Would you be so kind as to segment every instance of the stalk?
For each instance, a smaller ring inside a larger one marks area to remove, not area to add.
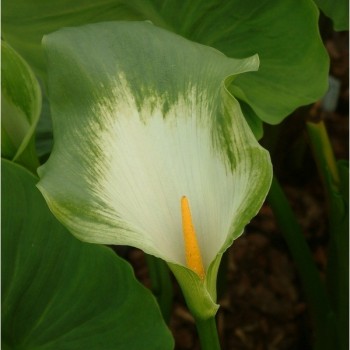
[[[349,292],[349,230],[348,181],[348,166],[342,162],[337,162],[335,158],[325,125],[323,121],[316,122],[307,122],[307,130],[311,146],[316,163],[325,188],[328,202],[329,220],[329,235],[330,237],[328,251],[327,278],[326,280],[331,302],[337,318],[341,346],[339,349],[343,350],[348,349],[349,339],[348,340],[349,318],[348,300]]]
[[[217,329],[216,323],[215,316],[206,320],[202,320],[196,319],[196,325],[201,345],[201,349],[204,350],[219,350],[221,349]]]

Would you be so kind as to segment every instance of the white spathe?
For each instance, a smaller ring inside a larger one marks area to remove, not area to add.
[[[125,84],[121,90],[120,84],[114,91],[115,103],[111,104],[112,99],[104,100],[96,106],[95,112],[100,118],[90,121],[89,129],[95,130],[94,140],[96,147],[100,149],[101,156],[95,159],[94,167],[99,169],[100,177],[88,172],[83,175],[100,202],[104,203],[98,215],[119,218],[127,227],[126,232],[115,232],[116,243],[125,244],[136,246],[167,261],[185,266],[185,252],[182,229],[180,200],[183,195],[188,197],[205,270],[207,269],[221,248],[230,233],[230,229],[237,209],[245,195],[249,177],[241,175],[240,164],[233,173],[226,157],[213,146],[213,135],[210,126],[211,117],[210,109],[207,105],[208,98],[202,93],[200,99],[193,88],[185,98],[180,96],[164,117],[160,97],[156,102],[152,99],[153,109],[146,98],[139,111],[132,95]],[[107,127],[100,129],[97,124],[101,125],[101,119]],[[145,122],[143,116],[148,116]]]
[[[109,22],[62,30],[49,35],[43,41],[48,58],[50,100],[55,141],[53,150],[47,163],[38,169],[40,180],[38,186],[55,216],[79,239],[90,243],[129,245],[159,257],[166,261],[178,280],[193,315],[203,320],[216,313],[216,278],[222,254],[242,232],[244,227],[259,210],[268,191],[272,174],[269,153],[259,145],[246,122],[238,102],[227,89],[240,73],[258,70],[259,60],[257,55],[244,59],[229,58],[214,49],[190,41],[149,24],[141,22]],[[204,279],[186,266],[180,202],[183,195],[188,198],[206,274]]]

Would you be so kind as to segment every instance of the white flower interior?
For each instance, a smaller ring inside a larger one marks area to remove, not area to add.
[[[93,177],[88,181],[93,188],[93,192],[104,205],[100,215],[118,218],[127,226],[129,233],[125,236],[120,235],[120,243],[142,247],[145,251],[175,263],[185,265],[185,252],[182,229],[180,200],[183,195],[188,197],[205,270],[207,268],[222,246],[228,234],[235,211],[240,202],[247,184],[243,184],[245,177],[235,177],[218,151],[213,149],[210,125],[210,115],[202,115],[209,112],[205,96],[198,98],[194,89],[184,98],[180,97],[168,112],[165,118],[161,110],[161,99],[156,103],[156,107],[151,110],[150,103],[146,99],[139,113],[134,99],[124,86],[115,90],[115,103],[111,107],[110,99],[100,104],[96,111],[107,127],[103,130],[94,125],[95,121],[91,120],[90,130],[100,130],[95,140],[103,156],[96,160],[101,176]]]

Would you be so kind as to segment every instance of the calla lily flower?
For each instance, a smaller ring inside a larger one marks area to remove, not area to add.
[[[258,56],[241,59],[232,59],[213,49],[190,41],[145,22],[110,22],[60,30],[45,37],[43,43],[48,59],[49,88],[54,127],[54,149],[47,163],[39,169],[40,181],[38,185],[53,213],[79,239],[92,243],[126,245],[134,246],[166,261],[179,281],[190,309],[196,318],[206,319],[215,315],[218,307],[216,303],[216,277],[222,254],[243,231],[245,226],[261,207],[270,186],[272,170],[268,152],[259,145],[246,122],[237,100],[226,90],[238,74],[258,69]]]

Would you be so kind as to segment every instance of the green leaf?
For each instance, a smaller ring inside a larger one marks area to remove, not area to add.
[[[337,31],[345,31],[349,30],[349,0],[314,0],[317,5],[322,11],[322,12],[332,20],[334,29]]]
[[[219,257],[242,232],[244,227],[258,211],[268,191],[272,171],[268,152],[259,145],[244,119],[238,102],[227,90],[239,74],[258,68],[258,56],[238,60],[230,58],[211,48],[195,43],[145,22],[107,22],[61,30],[46,36],[43,41],[48,60],[49,88],[55,138],[54,149],[47,163],[39,169],[41,179],[38,185],[55,215],[80,239],[95,243],[133,245],[180,268],[176,275],[187,276],[183,286],[193,289],[195,278],[203,299],[197,298],[196,306],[211,305],[206,311],[199,310],[203,317],[211,316],[217,311],[215,283]],[[183,195],[188,197],[207,275],[205,283],[186,266],[181,219],[180,201]]]
[[[258,74],[247,74],[238,78],[232,91],[239,99],[248,103],[258,117],[267,123],[274,124],[278,123],[298,106],[307,104],[320,98],[326,91],[328,84],[329,59],[319,34],[318,25],[318,11],[315,5],[308,0],[298,1],[297,7],[294,0],[282,1],[274,1],[268,0],[228,1],[224,3],[217,1],[203,1],[186,2],[178,9],[178,2],[173,2],[172,8],[162,8],[162,13],[167,12],[165,16],[175,22],[171,27],[180,29],[179,33],[193,40],[215,47],[230,57],[246,57],[255,53],[259,55],[261,63]],[[176,11],[177,16],[172,15],[172,11]]]
[[[273,124],[278,123],[296,108],[319,99],[327,91],[328,79],[329,59],[318,31],[318,9],[311,0],[299,0],[296,6],[295,0],[229,0],[224,2],[219,0],[165,1],[158,0],[142,1],[107,0],[98,2],[92,0],[68,1],[51,1],[49,7],[44,0],[29,1],[21,0],[5,0],[3,8],[3,36],[28,59],[35,68],[44,74],[44,61],[40,44],[42,36],[65,26],[77,26],[88,23],[116,20],[150,20],[156,25],[175,32],[194,41],[217,48],[230,57],[243,58],[258,53],[261,60],[261,68],[257,74],[247,74],[238,78],[234,89],[230,90],[242,101],[249,105],[244,111],[251,127],[257,136],[261,136],[262,132],[261,120]],[[137,55],[142,61],[142,52]]]
[[[32,171],[35,171],[39,164],[35,151],[34,142],[34,136],[35,128],[39,118],[41,106],[41,91],[38,83],[31,69],[23,59],[6,43],[2,41],[1,46],[1,56],[2,60],[1,71],[1,95],[2,111],[1,126],[2,130],[1,135],[2,156],[21,164],[25,166]]]
[[[349,204],[349,195],[348,188],[349,172],[348,163],[345,161],[338,161],[337,166],[339,174],[339,182],[337,185],[332,182],[331,174],[322,174],[327,177],[326,188],[327,195],[329,202],[329,235],[328,252],[327,283],[332,304],[336,313],[338,324],[338,329],[341,339],[341,345],[338,349],[345,350],[349,348],[349,340],[348,336],[349,324],[348,299],[349,295]]]
[[[87,0],[78,0],[73,2],[69,0],[58,0],[50,1],[50,6],[43,0],[36,0],[32,1],[18,0],[12,1],[10,0],[3,3],[4,17],[6,24],[6,29],[3,34],[7,41],[23,55],[37,71],[40,75],[45,72],[45,61],[41,45],[41,41],[44,35],[52,32],[64,27],[73,26],[78,26],[89,23],[94,23],[103,21],[122,20],[142,20],[147,19],[154,20],[159,17],[152,4],[147,0],[145,1],[133,0],[129,1],[121,0],[107,0],[103,1]]]
[[[337,165],[339,176],[340,183],[339,186],[339,190],[347,207],[349,204],[349,180],[348,182],[349,176],[349,161],[347,160],[339,160],[338,162],[337,160]]]
[[[153,297],[134,277],[131,267],[116,255],[109,248],[80,242],[67,232],[50,213],[40,193],[35,186],[37,179],[22,167],[5,160],[2,164],[2,232],[1,252],[2,256],[2,348],[15,349],[136,349],[172,349],[173,343],[170,333],[163,321],[159,310]]]
[[[339,349],[348,349],[348,343],[349,316],[348,309],[349,281],[349,212],[348,185],[349,173],[348,162],[344,161],[336,161],[324,122],[307,122],[307,130],[315,160],[321,177],[323,181],[328,202],[329,216],[329,229],[328,260],[326,280],[329,291],[331,302],[337,317],[338,325],[338,333],[340,338]]]

